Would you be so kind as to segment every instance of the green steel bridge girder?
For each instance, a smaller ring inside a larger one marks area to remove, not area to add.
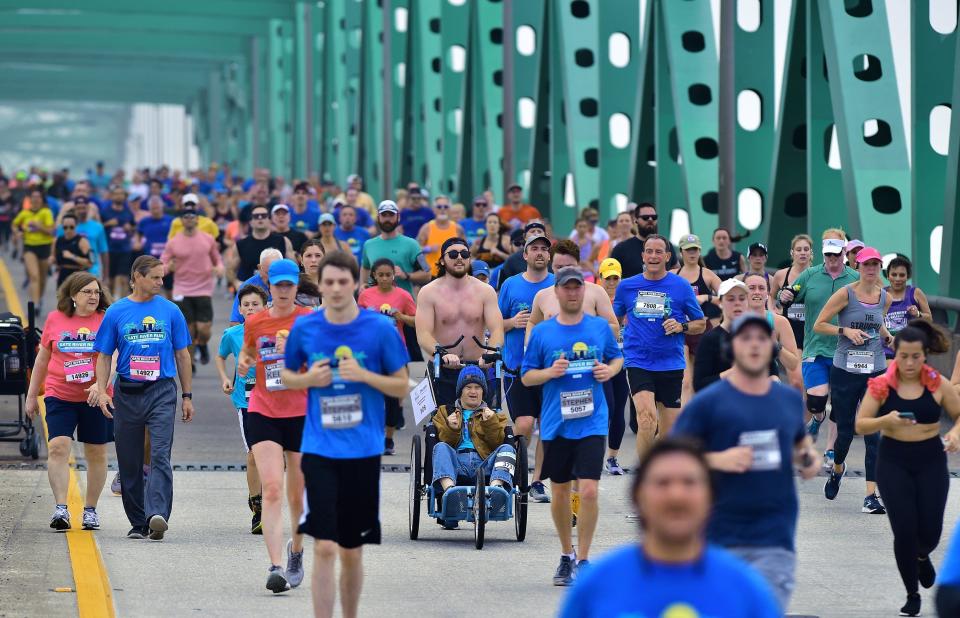
[[[105,34],[121,32],[189,33],[195,36],[213,34],[237,36],[251,36],[264,33],[265,27],[263,17],[236,17],[228,14],[218,15],[190,15],[182,13],[171,14],[165,10],[162,14],[147,12],[127,12],[82,10],[74,14],[68,13],[24,12],[20,10],[0,9],[0,23],[5,28],[22,30],[99,32]]]
[[[944,204],[942,247],[940,266],[940,293],[947,296],[960,294],[960,150],[957,146],[960,142],[960,89],[960,79],[954,79],[952,94],[952,107],[950,127],[948,158],[946,170],[946,184]],[[955,58],[960,54],[960,37],[956,37]]]
[[[36,48],[38,35],[45,37],[42,48],[46,53],[55,52],[68,56],[74,53],[108,53],[129,58],[149,58],[153,59],[178,58],[212,59],[224,61],[241,59],[247,52],[246,38],[212,34],[203,37],[185,33],[129,32],[119,32],[103,31],[100,36],[95,32],[60,32],[53,30],[22,31],[0,27],[0,58],[7,53]]]
[[[42,18],[57,18],[61,16],[81,20],[88,14],[108,14],[111,21],[114,16],[133,15],[143,15],[153,20],[175,17],[211,17],[217,19],[248,19],[293,18],[293,3],[289,0],[204,0],[200,2],[193,0],[167,0],[159,3],[146,0],[131,0],[119,2],[115,0],[85,0],[81,3],[71,0],[30,0],[28,8],[22,0],[0,0],[0,10],[12,12],[22,16],[38,15]]]

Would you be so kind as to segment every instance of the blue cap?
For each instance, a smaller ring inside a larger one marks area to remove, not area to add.
[[[272,262],[270,266],[268,275],[269,283],[275,285],[284,282],[292,283],[295,285],[299,283],[299,277],[300,273],[298,265],[295,261],[288,259],[283,259]]]
[[[456,389],[457,397],[459,398],[465,386],[472,383],[480,385],[483,390],[483,396],[486,397],[487,387],[486,379],[483,371],[475,365],[465,365],[460,372],[457,381]]]
[[[318,222],[320,224],[327,223],[336,224],[335,218],[332,214],[328,213],[324,213],[320,215]]]
[[[485,261],[481,260],[473,260],[471,264],[472,272],[472,276],[477,276],[482,274],[487,276],[489,279],[490,275],[490,267]]]

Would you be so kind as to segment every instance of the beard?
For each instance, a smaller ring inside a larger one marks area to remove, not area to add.
[[[395,221],[380,221],[379,224],[382,231],[389,233],[393,231],[397,228],[398,223]]]
[[[639,234],[644,237],[659,233],[658,232],[658,225],[655,223],[650,224],[642,223],[638,228]]]
[[[461,269],[457,269],[457,267],[449,268],[445,268],[447,274],[455,278],[460,279],[464,278],[468,273],[470,269],[465,266]]]

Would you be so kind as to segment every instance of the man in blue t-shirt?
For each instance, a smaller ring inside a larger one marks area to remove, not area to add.
[[[472,206],[471,217],[463,219],[459,222],[465,233],[468,246],[472,247],[475,241],[486,235],[486,218],[489,213],[489,209],[487,199],[481,194],[474,198]]]
[[[804,427],[802,396],[795,390],[769,378],[769,368],[774,352],[773,330],[766,318],[756,314],[745,314],[734,321],[730,329],[733,363],[729,376],[700,391],[687,405],[673,428],[673,434],[698,439],[703,445],[715,479],[716,499],[707,533],[710,542],[727,548],[752,565],[768,580],[784,611],[788,606],[795,579],[795,553],[794,542],[798,509],[798,500],[794,480],[794,465],[798,465],[803,478],[812,478],[819,470],[819,458]]]
[[[417,238],[421,227],[429,221],[434,219],[435,216],[432,209],[427,207],[428,195],[419,187],[411,187],[408,191],[408,206],[404,208],[400,214],[399,220],[404,235],[413,239]]]
[[[777,618],[784,615],[765,581],[752,569],[728,552],[707,543],[704,532],[711,507],[710,469],[699,447],[684,441],[668,438],[654,445],[634,472],[631,494],[643,534],[642,543],[631,544],[612,551],[578,575],[576,583],[564,600],[559,614],[561,618],[654,617],[665,618],[707,616]]]
[[[554,577],[554,585],[571,585],[575,570],[587,563],[591,541],[596,528],[598,516],[598,485],[602,470],[608,429],[608,409],[602,384],[618,373],[623,365],[622,353],[606,319],[584,313],[583,306],[585,282],[579,267],[566,267],[555,273],[555,291],[560,311],[556,316],[533,327],[523,360],[522,383],[528,387],[543,386],[543,404],[540,420],[540,436],[544,446],[542,477],[550,480],[553,494],[551,510],[560,540],[562,556]],[[575,551],[572,540],[571,481],[579,481],[578,545]]]
[[[682,384],[685,363],[684,350],[685,334],[698,335],[705,331],[706,321],[689,282],[666,269],[669,260],[668,239],[653,233],[645,239],[643,252],[644,272],[622,280],[616,291],[613,305],[616,316],[625,322],[623,337],[623,349],[629,387],[636,410],[638,428],[636,440],[638,458],[649,449],[659,428],[660,435],[667,435],[680,412]]]
[[[503,362],[510,373],[520,370],[523,361],[525,332],[533,302],[537,292],[554,284],[554,275],[548,271],[550,241],[542,236],[531,236],[524,245],[523,256],[526,262],[526,271],[503,284],[498,297],[498,305],[503,318],[504,331]],[[509,413],[515,424],[516,431],[531,441],[535,420],[540,416],[541,404],[541,388],[537,386],[529,387],[524,384],[518,375],[506,375],[505,380],[505,392]],[[536,502],[548,503],[550,499],[541,480],[542,444],[537,442],[534,472],[529,491],[530,498]]]
[[[129,277],[132,260],[132,242],[135,229],[135,219],[126,202],[126,191],[120,186],[112,188],[110,195],[110,204],[100,209],[100,218],[108,237],[109,261],[109,280],[115,297],[119,298],[125,296],[129,289]]]
[[[359,264],[361,258],[363,245],[371,237],[366,229],[357,226],[357,216],[358,210],[355,206],[344,205],[340,208],[339,217],[339,225],[335,228],[334,233],[335,238],[347,243]]]
[[[409,391],[407,364],[409,356],[392,319],[376,312],[359,310],[354,295],[359,283],[359,267],[355,259],[341,252],[331,252],[319,265],[320,289],[325,305],[320,311],[297,319],[287,338],[282,381],[291,389],[309,389],[307,409],[301,449],[307,506],[298,530],[315,538],[313,582],[333,581],[337,555],[341,561],[340,588],[344,613],[357,609],[363,577],[362,545],[380,543],[381,534],[379,518],[380,460],[385,441],[385,395],[403,400]],[[332,607],[335,600],[335,586],[313,585],[314,607]]]
[[[124,510],[132,526],[127,537],[161,540],[168,526],[173,496],[171,455],[177,400],[177,376],[183,389],[182,420],[187,423],[193,418],[191,356],[188,348],[192,339],[183,315],[177,305],[157,294],[162,292],[164,266],[153,256],[139,256],[132,265],[133,293],[108,307],[93,347],[98,354],[96,373],[99,395],[98,404],[105,415],[114,420],[118,466]],[[144,482],[143,466],[144,462],[143,441],[145,432],[149,432],[151,451],[150,473]],[[106,393],[113,352],[117,352],[115,393],[113,399]]]

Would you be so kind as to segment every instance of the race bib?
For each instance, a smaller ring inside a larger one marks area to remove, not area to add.
[[[750,470],[755,471],[766,471],[779,470],[782,460],[777,429],[744,432],[740,434],[738,446],[751,446],[753,455],[753,460]]]
[[[354,427],[360,424],[363,418],[363,414],[360,394],[345,395],[321,398],[321,406],[322,426],[326,429],[345,429]]]
[[[166,243],[154,243],[151,245],[150,254],[154,257],[158,258],[162,255],[165,248]]]
[[[617,343],[619,348],[623,350],[624,333],[624,329],[625,328],[621,327],[618,332]]]
[[[853,373],[874,373],[874,352],[866,351],[848,350],[846,360],[846,370]]]
[[[786,315],[788,319],[796,321],[805,321],[805,305],[801,303],[791,305],[787,310]]]
[[[130,357],[130,363],[129,376],[131,380],[140,381],[156,381],[160,376],[160,359],[159,355],[153,356],[134,355]]]
[[[593,393],[592,389],[586,389],[582,390],[561,392],[561,413],[563,420],[571,420],[586,417],[592,415],[594,411]]]
[[[111,228],[110,235],[110,239],[115,240],[121,241],[127,239],[127,232],[123,227],[118,225]]]
[[[278,361],[269,362],[264,364],[265,380],[265,384],[268,391],[279,391],[286,390],[286,386],[283,384],[281,376],[281,371],[283,367],[283,361],[278,360]]]
[[[92,381],[94,374],[94,366],[92,358],[83,358],[64,362],[64,370],[67,382],[72,383],[86,383]]]
[[[634,311],[635,315],[639,317],[652,318],[663,318],[666,314],[666,294],[661,292],[640,291],[637,295]]]
[[[251,377],[246,379],[244,383],[244,392],[245,400],[249,403],[250,396],[255,386],[255,377]]]

